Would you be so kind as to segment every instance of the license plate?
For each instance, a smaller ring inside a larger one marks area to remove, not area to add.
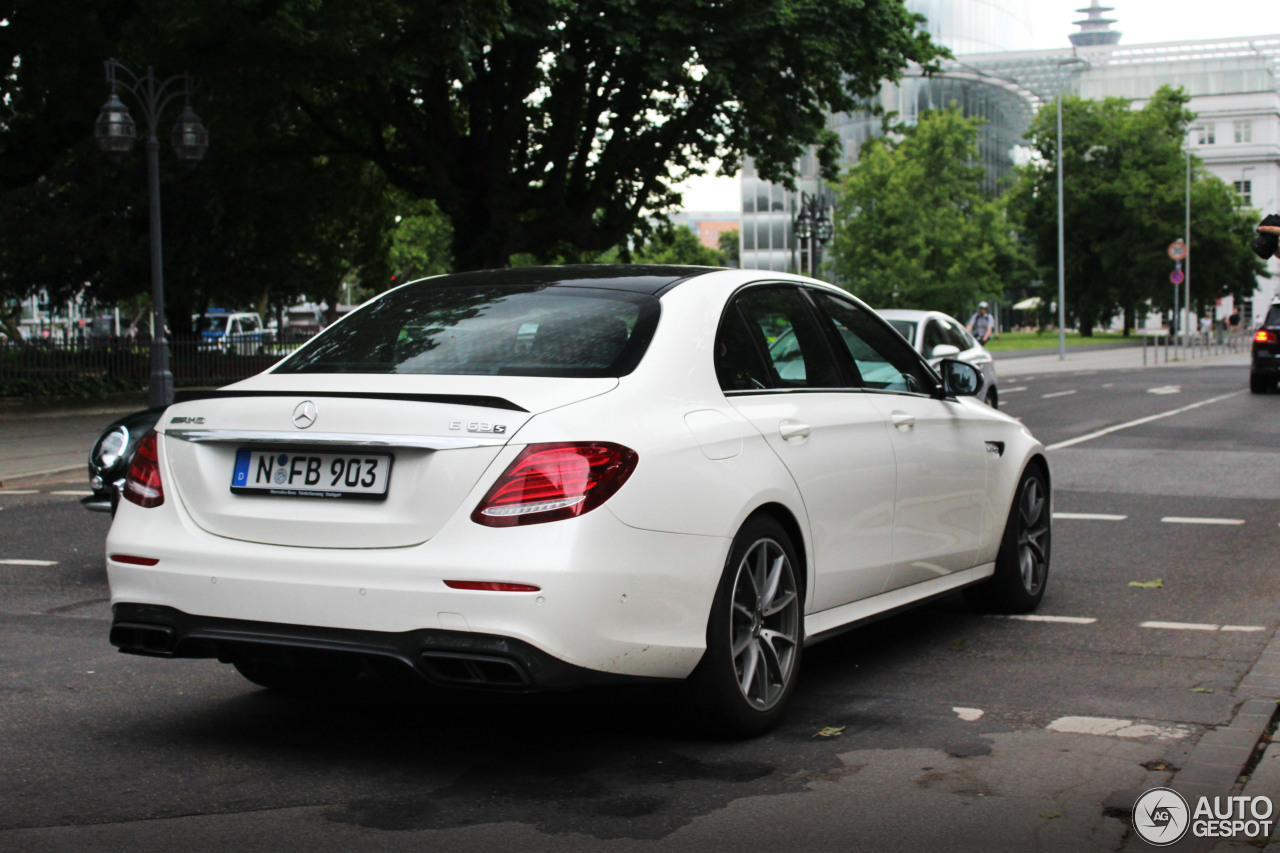
[[[366,453],[322,453],[294,451],[243,449],[237,451],[231,484],[232,493],[336,499],[383,500],[386,496],[393,457],[388,454]]]

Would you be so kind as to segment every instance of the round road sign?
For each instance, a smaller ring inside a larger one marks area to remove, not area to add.
[[[1181,285],[1184,281],[1184,273],[1180,270],[1176,270],[1170,274],[1170,281],[1175,285]]]
[[[1187,245],[1183,240],[1179,239],[1170,244],[1167,251],[1170,258],[1176,261],[1180,261],[1186,258],[1188,253],[1188,249]]]

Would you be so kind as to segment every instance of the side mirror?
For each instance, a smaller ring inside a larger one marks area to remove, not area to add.
[[[980,370],[972,365],[952,358],[945,358],[939,365],[939,371],[943,380],[943,388],[946,396],[979,396],[983,389],[984,379]]]
[[[948,344],[939,344],[934,346],[929,357],[931,359],[951,358],[958,355],[961,351],[958,347]]]

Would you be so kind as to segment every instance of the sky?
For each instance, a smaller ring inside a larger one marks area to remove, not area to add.
[[[1274,0],[1103,0],[1102,5],[1114,8],[1105,16],[1116,20],[1112,27],[1122,33],[1121,46],[1163,42],[1273,35],[1280,35],[1280,4]],[[1086,17],[1075,10],[1090,6],[1090,0],[1031,0],[1032,49],[1049,49],[1069,46],[1069,34],[1078,30],[1073,23]],[[684,209],[696,211],[715,211],[736,210],[739,206],[737,180],[732,178],[701,178],[688,183],[684,196]]]

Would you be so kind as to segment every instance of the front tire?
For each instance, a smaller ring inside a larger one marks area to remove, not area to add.
[[[802,588],[799,564],[791,539],[781,525],[768,515],[750,518],[736,536],[708,620],[706,653],[687,683],[690,697],[703,725],[713,733],[746,738],[763,733],[775,726],[794,689],[802,654],[803,634]]]
[[[1039,466],[1032,464],[1024,471],[1015,494],[997,556],[994,575],[982,583],[965,590],[966,601],[978,611],[1009,614],[1030,612],[1039,605],[1046,587],[1050,560],[1051,530],[1051,514],[1047,478]]]

